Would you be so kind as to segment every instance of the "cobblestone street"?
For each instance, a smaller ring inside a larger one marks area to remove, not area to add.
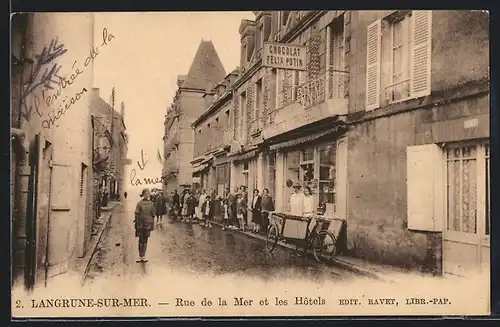
[[[169,219],[165,219],[162,227],[158,228],[152,233],[148,246],[148,263],[136,263],[137,255],[137,240],[134,236],[133,222],[133,212],[134,204],[130,202],[117,206],[103,235],[98,245],[97,250],[91,262],[85,283],[91,283],[100,279],[118,276],[134,278],[152,274],[158,269],[166,268],[176,270],[181,273],[198,275],[203,274],[234,274],[240,276],[259,277],[265,280],[290,277],[321,281],[326,279],[331,280],[345,280],[358,275],[341,268],[321,265],[309,258],[298,257],[288,250],[279,247],[271,254],[267,253],[264,242],[233,231],[225,231],[214,225],[211,229],[205,228],[197,224],[189,225],[178,222],[171,223]]]

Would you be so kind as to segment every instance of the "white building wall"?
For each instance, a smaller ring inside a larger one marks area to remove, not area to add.
[[[45,50],[54,53],[59,46],[68,50],[44,67],[50,70],[55,62],[59,68],[58,75],[72,82],[63,84],[65,88],[59,87],[53,82],[53,89],[41,86],[28,96],[27,103],[39,103],[38,110],[32,110],[30,121],[23,120],[23,127],[29,124],[30,140],[39,132],[53,147],[52,167],[52,185],[49,191],[51,208],[49,220],[48,245],[49,277],[65,272],[69,269],[71,260],[83,252],[83,240],[86,211],[90,204],[89,192],[84,191],[80,197],[80,177],[82,164],[87,165],[87,174],[90,175],[92,170],[90,140],[91,135],[90,96],[93,80],[93,60],[89,58],[94,39],[94,19],[92,13],[35,13],[32,22],[32,44],[30,58],[34,58]],[[59,92],[57,99],[49,96]],[[102,42],[96,42],[100,48]],[[91,186],[87,178],[87,187]]]

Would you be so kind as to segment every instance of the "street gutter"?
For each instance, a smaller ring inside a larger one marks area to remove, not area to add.
[[[101,227],[93,241],[89,246],[86,257],[80,259],[85,263],[85,268],[82,273],[82,276],[80,281],[80,285],[83,286],[87,276],[92,261],[97,251],[98,246],[104,232],[109,226],[110,221],[116,207],[122,203],[116,201],[112,206],[105,210],[107,212],[103,216],[104,221]],[[83,262],[82,265],[83,267]]]
[[[392,282],[392,281],[371,270],[360,267],[346,261],[341,258],[335,257],[330,264],[326,265],[329,266],[333,265],[338,266],[344,269],[366,277],[378,280],[382,280],[388,282]],[[229,231],[242,234],[255,239],[258,239],[265,242],[267,237],[261,235],[250,233],[252,232],[244,232],[239,230],[227,229],[225,230]],[[295,246],[285,243],[281,241],[278,241],[277,245],[288,250],[295,252]],[[222,223],[214,221],[212,222],[219,227],[222,227]]]

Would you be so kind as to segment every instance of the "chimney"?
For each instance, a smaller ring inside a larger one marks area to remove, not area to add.
[[[125,107],[123,100],[121,103],[121,109],[120,111],[121,117],[124,121],[124,117]]]
[[[101,96],[100,95],[100,91],[99,88],[92,88],[92,94],[97,97]]]

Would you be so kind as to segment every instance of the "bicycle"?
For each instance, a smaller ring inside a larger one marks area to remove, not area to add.
[[[306,254],[308,249],[312,248],[313,255],[316,261],[320,263],[330,262],[336,254],[336,246],[337,238],[333,233],[323,227],[324,223],[331,223],[330,219],[318,216],[310,217],[304,217],[291,215],[280,213],[271,213],[273,222],[269,224],[266,240],[266,248],[271,254],[279,241],[285,241],[291,244],[295,244],[297,253],[301,254],[299,248]],[[316,223],[310,233],[309,228],[312,218],[316,219]],[[281,220],[281,224],[276,221]]]

